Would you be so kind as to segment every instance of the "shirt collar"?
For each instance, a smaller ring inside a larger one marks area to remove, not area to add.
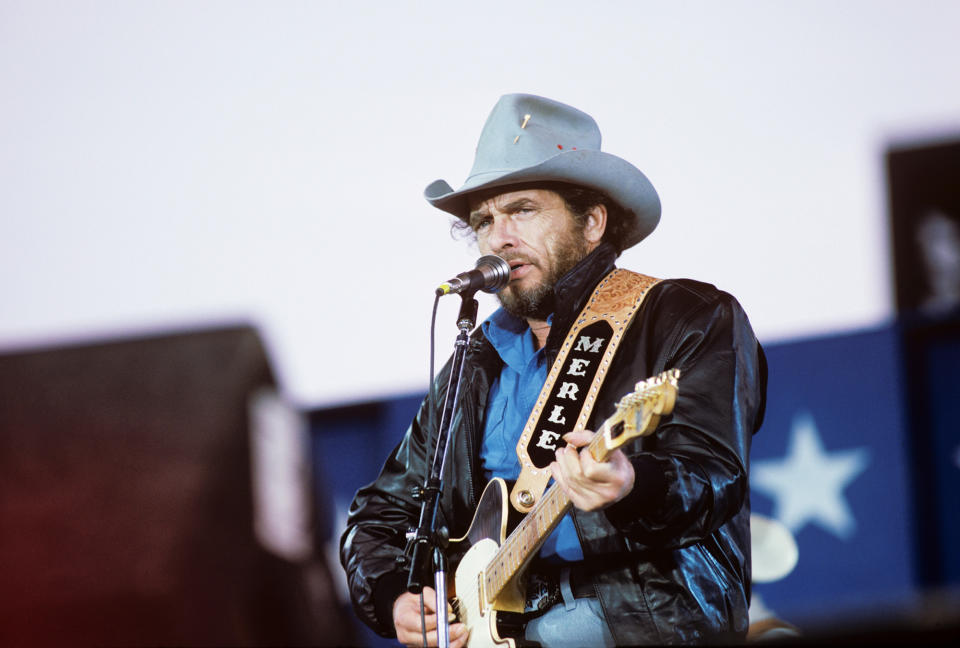
[[[522,371],[533,356],[543,351],[534,349],[532,333],[526,320],[513,315],[501,307],[480,324],[484,335],[506,364],[516,371]],[[553,314],[547,317],[548,323],[552,322]]]

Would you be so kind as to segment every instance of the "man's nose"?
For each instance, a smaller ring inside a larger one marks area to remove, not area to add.
[[[494,218],[490,226],[489,235],[487,240],[491,251],[497,252],[510,247],[516,247],[518,243],[518,239],[516,225],[508,215],[500,218]]]

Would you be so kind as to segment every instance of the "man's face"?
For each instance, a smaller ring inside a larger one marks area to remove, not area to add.
[[[495,254],[505,259],[511,266],[510,283],[498,293],[499,300],[508,311],[519,317],[543,320],[555,309],[553,288],[557,281],[584,257],[593,246],[588,246],[583,230],[558,193],[549,190],[528,189],[508,192],[471,201],[469,223],[476,235],[479,249],[483,254]]]

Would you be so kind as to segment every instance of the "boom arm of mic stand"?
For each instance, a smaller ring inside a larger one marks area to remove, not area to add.
[[[445,559],[442,553],[445,539],[438,528],[438,524],[442,478],[449,447],[450,426],[459,398],[459,389],[463,368],[463,362],[469,340],[469,332],[475,327],[478,305],[473,292],[461,293],[461,305],[457,320],[458,331],[445,400],[437,436],[437,444],[430,472],[425,484],[418,528],[414,537],[407,586],[408,591],[419,594],[423,588],[422,576],[426,570],[425,562],[432,558],[437,599],[438,638],[447,640],[439,644],[442,648],[449,645],[449,628],[446,614]]]

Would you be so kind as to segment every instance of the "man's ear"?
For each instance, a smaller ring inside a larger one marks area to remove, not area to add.
[[[602,204],[597,204],[590,208],[585,221],[583,234],[586,241],[592,248],[600,243],[607,225],[607,218],[608,214],[606,206]]]

